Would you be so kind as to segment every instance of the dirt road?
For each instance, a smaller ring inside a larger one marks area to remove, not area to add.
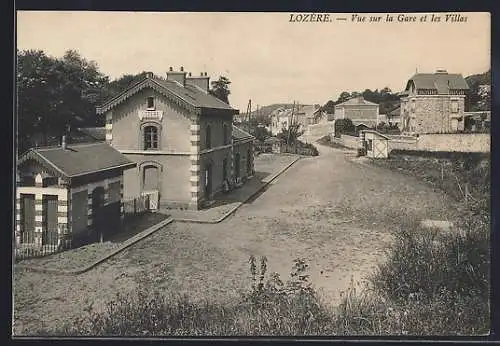
[[[119,291],[126,292],[143,283],[158,290],[183,292],[194,298],[227,299],[250,286],[248,264],[249,255],[267,256],[269,272],[276,271],[287,279],[294,258],[303,257],[309,263],[312,282],[334,303],[338,300],[340,291],[345,289],[352,277],[356,282],[372,272],[377,262],[383,259],[383,251],[390,238],[390,232],[405,218],[410,217],[442,219],[451,214],[451,205],[444,195],[410,177],[376,167],[371,168],[347,161],[344,152],[336,149],[320,146],[321,156],[301,159],[289,170],[272,183],[265,192],[251,203],[244,205],[231,217],[217,225],[174,223],[97,268],[76,277],[64,277],[33,273],[21,273],[15,275],[15,333],[33,333],[37,326],[46,325],[52,327],[81,314],[87,302],[94,302],[98,306]]]

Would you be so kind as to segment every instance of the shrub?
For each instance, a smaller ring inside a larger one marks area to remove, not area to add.
[[[351,120],[351,119],[346,118],[344,119],[339,119],[335,120],[334,126],[335,136],[337,137],[341,135],[342,134],[352,134],[356,133],[356,129],[354,125]]]

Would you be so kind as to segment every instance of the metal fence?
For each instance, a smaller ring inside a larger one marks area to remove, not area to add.
[[[73,237],[69,234],[66,226],[61,224],[57,228],[51,229],[44,228],[21,232],[15,235],[14,244],[14,252],[16,261],[29,258],[33,258],[45,256],[90,243],[95,241],[99,241],[93,226],[89,226],[87,230]],[[150,205],[150,195],[146,194],[135,198],[124,200],[122,203],[123,207],[124,221],[128,220],[143,214],[151,210]],[[107,204],[107,208],[104,212],[104,217],[111,216],[104,220],[106,232],[105,237],[120,231],[121,227],[119,224],[113,224],[107,221],[116,219],[111,214],[111,210],[119,212],[121,208],[112,208],[114,204]]]
[[[136,198],[128,199],[123,201],[123,211],[125,219],[128,218],[146,213],[149,209],[150,201],[149,202],[150,195],[142,195]]]

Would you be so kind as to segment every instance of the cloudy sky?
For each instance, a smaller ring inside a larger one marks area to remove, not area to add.
[[[249,98],[254,106],[296,101],[303,103],[324,103],[330,99],[336,99],[341,92],[388,87],[397,92],[404,88],[406,81],[414,72],[432,72],[439,68],[466,75],[485,72],[490,66],[490,16],[486,13],[462,13],[466,21],[445,22],[445,13],[433,13],[441,18],[441,22],[430,22],[432,14],[428,14],[425,22],[420,22],[421,14],[415,14],[417,22],[398,22],[398,13],[393,13],[394,22],[385,22],[386,14],[375,14],[384,18],[379,22],[353,22],[350,14],[330,14],[331,23],[290,22],[290,13],[156,13],[134,12],[44,12],[22,11],[17,13],[17,49],[43,49],[48,55],[61,56],[68,49],[77,49],[84,58],[97,61],[101,71],[113,78],[145,70],[164,75],[170,66],[177,70],[180,66],[196,75],[205,70],[214,79],[221,75],[227,76],[232,82],[230,99],[231,105],[245,112]],[[348,18],[344,22],[339,17]]]

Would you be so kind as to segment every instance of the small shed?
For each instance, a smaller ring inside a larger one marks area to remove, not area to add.
[[[276,137],[270,137],[265,140],[265,144],[271,146],[271,151],[274,153],[281,153],[283,144],[285,142],[281,139]]]
[[[106,143],[101,142],[67,145],[63,138],[63,145],[54,147],[32,148],[20,157],[17,164],[16,211],[16,226],[15,230],[16,250],[25,248],[36,249],[68,247],[80,243],[99,239],[104,233],[118,229],[123,218],[122,198],[123,194],[123,171],[137,165]]]
[[[372,130],[362,130],[360,136],[362,140],[363,145],[366,151],[366,156],[374,158],[388,158],[389,150],[389,142],[390,138],[376,131]]]

